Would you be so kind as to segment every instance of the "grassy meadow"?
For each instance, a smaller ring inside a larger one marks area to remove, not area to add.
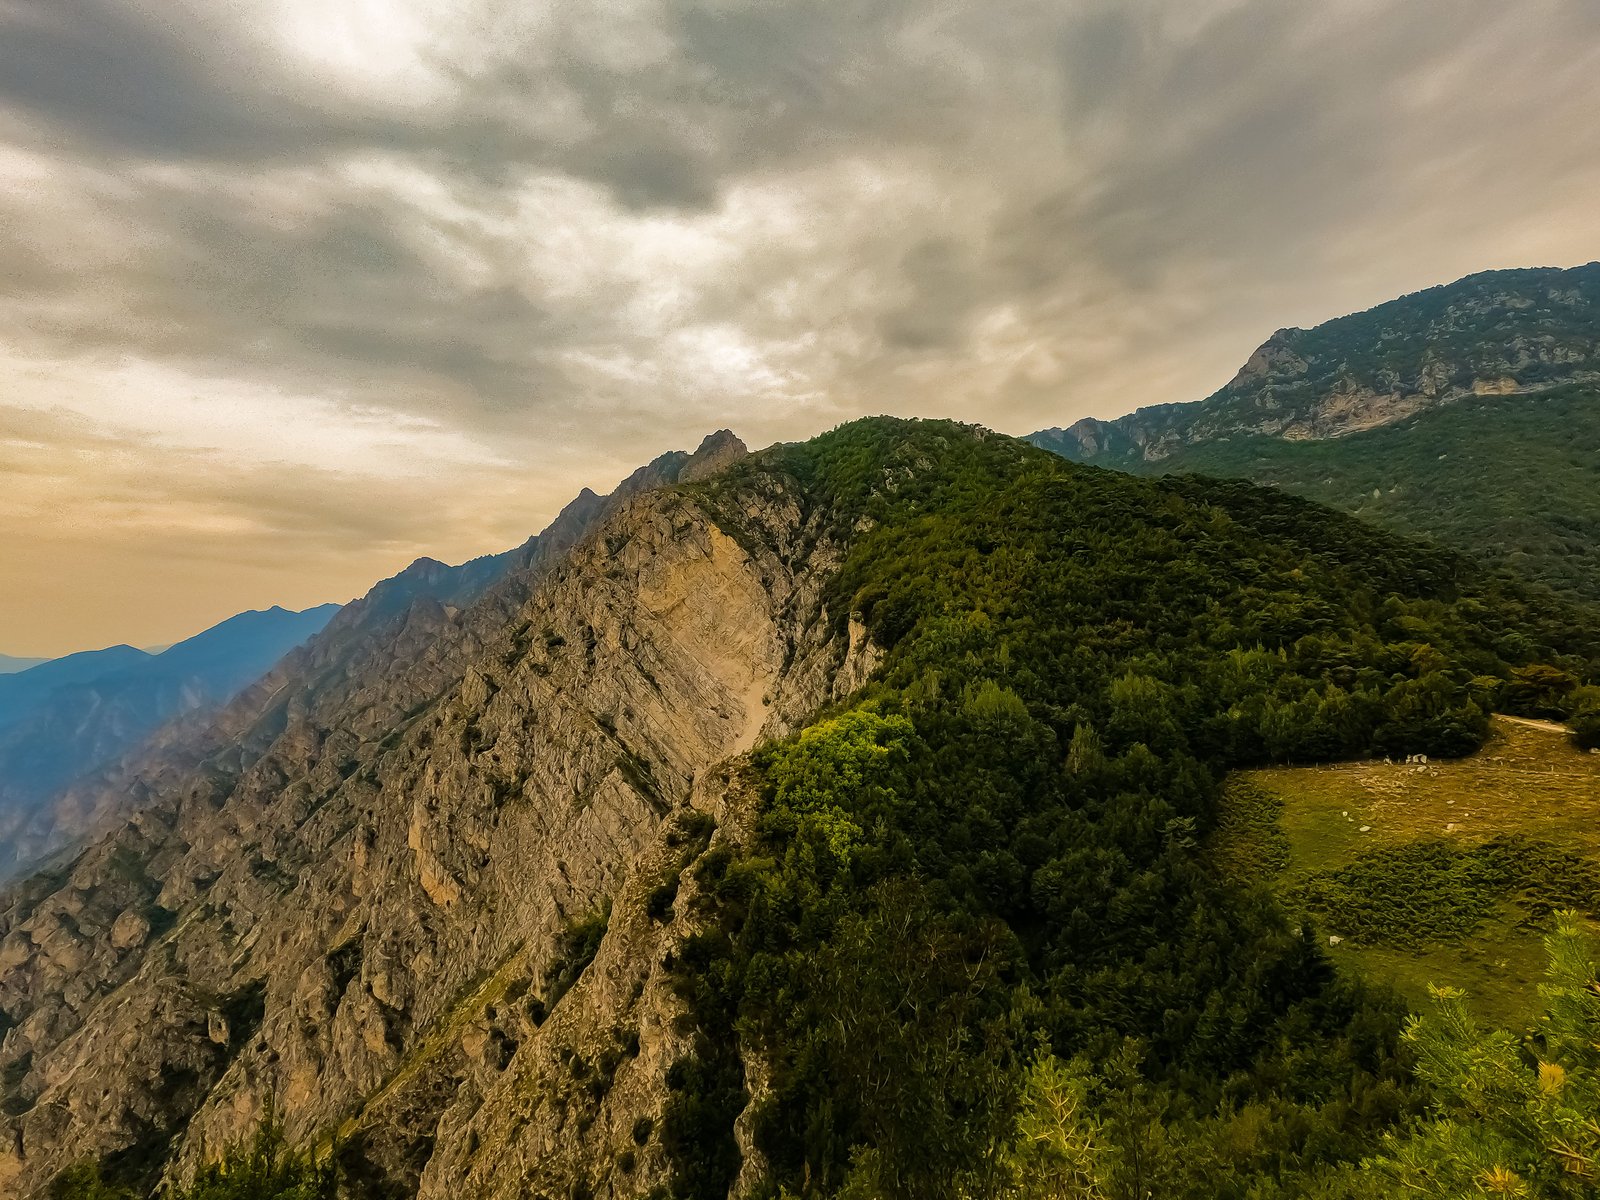
[[[1212,852],[1223,871],[1239,882],[1262,882],[1315,922],[1339,965],[1393,984],[1416,1006],[1424,1003],[1429,983],[1463,988],[1474,1013],[1495,1024],[1523,1025],[1539,1010],[1538,986],[1545,958],[1541,942],[1554,908],[1574,907],[1594,917],[1600,910],[1600,756],[1577,751],[1560,726],[1497,716],[1492,740],[1479,753],[1456,761],[1374,761],[1242,771],[1230,781]]]

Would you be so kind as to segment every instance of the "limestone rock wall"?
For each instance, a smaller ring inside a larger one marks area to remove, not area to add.
[[[737,756],[862,682],[877,660],[860,629],[843,628],[822,610],[821,589],[840,553],[783,479],[755,471],[717,511],[737,513],[737,531],[725,530],[696,489],[644,493],[622,504],[492,619],[447,619],[413,671],[458,682],[430,701],[425,687],[373,671],[343,685],[356,713],[390,714],[365,732],[287,711],[272,736],[249,724],[254,744],[238,776],[201,767],[71,864],[11,891],[0,926],[0,1104],[0,1191],[34,1196],[62,1166],[84,1156],[170,1156],[179,1173],[248,1135],[271,1102],[295,1140],[340,1140],[352,1165],[405,1194],[507,1196],[559,1191],[578,1178],[597,1195],[635,1194],[665,1168],[654,1141],[634,1138],[665,1101],[664,1073],[683,1048],[661,962],[687,925],[646,911],[650,893],[706,847],[695,809],[717,816],[716,837],[741,836]],[[548,1007],[546,974],[571,924],[609,908],[610,922],[595,959],[570,991]]]

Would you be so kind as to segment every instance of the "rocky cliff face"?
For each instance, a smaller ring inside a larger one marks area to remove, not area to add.
[[[1072,459],[1120,466],[1161,460],[1184,446],[1245,435],[1263,435],[1295,440],[1332,438],[1394,422],[1465,397],[1541,392],[1559,384],[1600,380],[1600,262],[1576,268],[1486,272],[1309,329],[1280,329],[1258,349],[1230,383],[1202,402],[1147,407],[1110,422],[1088,417],[1065,429],[1042,430],[1028,440]]]
[[[7,781],[0,777],[0,875],[103,828],[182,782],[200,760],[221,778],[234,779],[293,719],[355,745],[381,736],[460,677],[467,653],[498,630],[546,569],[609,513],[632,498],[743,455],[745,449],[731,433],[722,431],[707,438],[695,454],[674,450],[636,471],[608,497],[584,489],[544,531],[511,550],[453,567],[424,557],[319,623],[320,632],[257,680],[271,660],[239,680],[230,693],[257,679],[219,712],[210,704],[153,731],[148,721],[117,746],[124,752],[94,771],[81,775],[57,793],[29,791],[27,805],[4,806]]]
[[[738,755],[864,681],[873,653],[861,637],[836,636],[819,591],[841,551],[794,480],[755,470],[718,496],[656,484],[705,477],[744,451],[718,437],[593,509],[580,536],[551,538],[465,611],[436,602],[399,609],[378,637],[337,621],[286,678],[270,680],[181,753],[177,747],[129,783],[144,791],[126,824],[69,862],[12,890],[0,919],[0,1080],[7,1131],[0,1145],[0,1190],[30,1197],[71,1161],[89,1155],[167,1163],[179,1173],[249,1133],[271,1102],[296,1140],[340,1137],[354,1169],[378,1183],[425,1196],[636,1195],[663,1176],[664,1159],[650,1131],[666,1096],[664,1074],[682,1047],[661,963],[685,932],[666,893],[692,894],[691,862],[712,842],[746,834]],[[604,925],[597,951],[579,945]]]

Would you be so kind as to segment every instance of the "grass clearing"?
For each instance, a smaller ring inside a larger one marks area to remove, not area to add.
[[[1542,943],[1551,908],[1570,905],[1600,915],[1600,756],[1577,751],[1559,726],[1497,716],[1491,741],[1469,759],[1418,763],[1380,761],[1246,771],[1230,781],[1212,849],[1219,870],[1243,883],[1266,881],[1287,904],[1314,919],[1338,965],[1393,984],[1416,1005],[1425,1000],[1428,983],[1463,987],[1482,1018],[1509,1025],[1525,1024],[1539,1008],[1537,989],[1544,962]]]

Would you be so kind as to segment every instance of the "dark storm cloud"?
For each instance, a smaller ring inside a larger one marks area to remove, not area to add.
[[[0,12],[0,100],[43,122],[50,132],[70,134],[111,152],[156,155],[214,155],[250,158],[316,144],[330,133],[347,131],[273,85],[274,65],[252,58],[247,47],[229,43],[216,28],[195,31],[139,5],[113,0],[14,0]],[[197,45],[196,32],[208,41]]]
[[[581,46],[558,45],[549,65],[530,70],[509,62],[479,76],[457,75],[458,95],[422,112],[388,104],[382,96],[353,97],[316,85],[218,18],[186,23],[171,9],[134,0],[15,0],[0,12],[0,101],[49,141],[70,140],[104,159],[245,164],[316,160],[366,150],[399,151],[485,182],[503,180],[529,164],[553,165],[601,183],[629,204],[706,204],[714,199],[710,164],[681,144],[681,136],[661,122],[661,104],[629,104],[631,89],[585,58]],[[593,129],[575,141],[532,128],[521,111],[559,90],[578,98]]]
[[[1481,38],[1482,21],[1441,21],[1442,4],[1296,6],[1269,0],[1208,6],[849,2],[815,5],[670,0],[645,9],[660,48],[640,61],[608,53],[595,24],[555,13],[552,28],[454,62],[444,48],[422,56],[449,86],[430,104],[331,86],[221,17],[183,22],[170,7],[127,0],[29,0],[0,11],[0,100],[65,158],[171,164],[192,171],[181,189],[161,178],[119,189],[103,214],[152,240],[150,254],[119,259],[112,272],[141,302],[103,335],[176,353],[295,357],[324,369],[347,362],[452,379],[500,404],[554,382],[543,351],[588,341],[618,297],[566,298],[564,316],[535,288],[503,278],[454,279],[416,251],[406,202],[351,192],[335,211],[287,221],[239,205],[253,172],[290,163],[320,166],[365,154],[398,156],[455,187],[463,203],[494,209],[532,170],[598,184],[622,213],[710,212],[738,180],[915,157],[933,189],[948,181],[954,210],[987,185],[998,198],[992,212],[966,221],[883,198],[881,213],[816,213],[818,221],[881,221],[879,245],[840,247],[880,277],[881,310],[860,315],[892,352],[960,348],[984,307],[1050,290],[1069,274],[1111,273],[1135,294],[1159,287],[1175,262],[1233,253],[1242,240],[1290,261],[1295,233],[1349,220],[1418,155],[1452,150],[1418,144],[1394,127],[1395,89]],[[89,263],[47,260],[23,239],[5,247],[9,288],[53,292],[81,281]],[[1541,6],[1570,36],[1594,25],[1576,2]],[[69,316],[70,336],[92,341],[94,311]]]
[[[465,202],[493,209],[531,169],[595,183],[625,212],[711,210],[729,182],[754,172],[796,169],[841,154],[869,156],[904,145],[949,143],[973,109],[967,90],[935,52],[913,53],[895,43],[915,6],[882,3],[790,8],[760,4],[664,6],[655,16],[668,53],[641,68],[609,63],[584,43],[582,29],[558,27],[540,45],[489,55],[474,71],[444,63],[449,99],[422,110],[307,83],[243,32],[213,22],[182,23],[157,6],[106,0],[52,0],[0,9],[0,97],[29,133],[28,148],[100,174],[91,202],[105,225],[129,230],[131,244],[95,259],[67,232],[55,256],[23,237],[0,247],[10,292],[60,297],[78,288],[98,301],[50,308],[32,330],[62,341],[301,374],[345,371],[402,381],[409,372],[494,406],[549,398],[561,372],[547,360],[565,347],[617,336],[606,319],[624,297],[596,294],[554,307],[524,286],[496,279],[461,282],[420,258],[404,230],[413,213],[352,191],[335,210],[286,221],[240,200],[260,171],[325,165],[362,154],[398,155],[465,193]],[[960,336],[952,321],[916,309],[950,302],[932,292],[955,281],[915,247],[902,256],[913,297],[881,322],[890,343],[922,346]],[[571,110],[564,120],[539,123],[544,109]],[[183,171],[180,179],[134,168],[153,165]]]
[[[1058,41],[1069,102],[1063,116],[1070,125],[1113,107],[1124,97],[1140,65],[1140,20],[1126,11],[1107,10],[1090,13],[1065,26]]]
[[[518,167],[544,166],[597,182],[628,206],[704,206],[715,202],[722,181],[740,170],[817,154],[870,151],[875,142],[948,141],[985,108],[973,90],[1003,81],[1004,63],[992,62],[974,79],[941,58],[940,38],[983,38],[992,27],[977,7],[852,2],[827,5],[670,2],[651,10],[668,54],[643,64],[609,62],[586,41],[594,25],[563,20],[558,10],[536,45],[485,46],[482,61],[466,67],[441,56],[432,64],[452,85],[450,98],[422,109],[318,85],[215,12],[202,21],[186,21],[171,7],[142,0],[13,0],[0,14],[0,101],[54,138],[71,138],[111,156],[244,163],[324,156],[366,148],[400,151],[485,181],[503,179]],[[538,120],[538,108],[568,103],[582,120],[556,129]],[[929,32],[927,45],[907,42],[920,23]],[[1013,49],[1008,37],[988,47],[1000,55]]]
[[[878,326],[887,345],[900,350],[915,351],[933,347],[957,347],[965,338],[973,316],[984,297],[985,285],[969,248],[944,240],[927,240],[914,245],[902,256],[897,270],[906,291],[904,303],[887,309]]]

